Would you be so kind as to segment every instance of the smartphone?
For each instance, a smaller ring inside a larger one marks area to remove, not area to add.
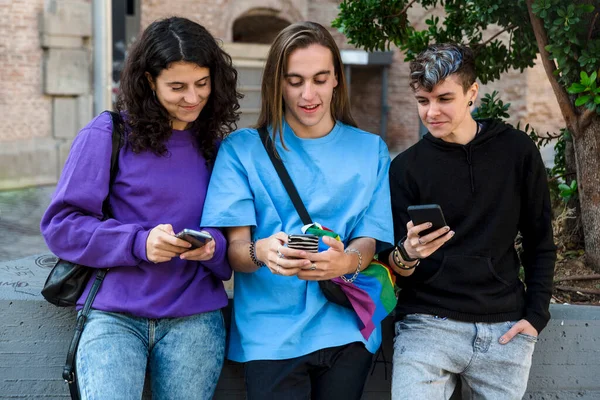
[[[175,236],[178,238],[184,240],[188,242],[192,245],[191,249],[194,249],[202,247],[207,243],[212,240],[213,240],[212,236],[208,233],[203,231],[202,232],[190,229],[184,229]]]
[[[311,234],[289,234],[288,237],[288,242],[287,246],[290,248],[300,250],[304,250],[308,252],[318,252],[319,241],[319,237],[315,235]]]
[[[409,206],[407,209],[409,215],[414,225],[419,225],[428,222],[432,223],[432,227],[420,232],[419,236],[424,236],[447,225],[441,208],[438,204],[426,204],[424,205],[419,205]]]

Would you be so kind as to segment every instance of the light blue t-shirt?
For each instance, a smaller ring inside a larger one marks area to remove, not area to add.
[[[277,137],[277,149],[313,221],[338,233],[345,244],[356,237],[370,237],[378,240],[378,249],[393,243],[393,232],[388,175],[390,160],[387,146],[378,136],[338,122],[330,133],[322,138],[306,139],[297,137],[284,121],[284,141],[289,151],[285,150]],[[260,268],[254,273],[234,273],[234,306],[228,354],[229,359],[240,362],[262,359],[284,359],[298,357],[320,349],[362,341],[373,354],[381,344],[381,331],[377,328],[366,342],[359,331],[358,319],[353,311],[327,301],[316,282],[272,274],[268,268]],[[265,150],[256,129],[240,129],[229,136],[222,142],[216,160],[207,194],[201,226],[216,227],[251,226],[253,240],[265,238],[280,231],[290,234],[301,233],[302,223]]]

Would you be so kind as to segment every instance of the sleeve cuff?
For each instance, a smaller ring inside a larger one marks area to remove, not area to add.
[[[530,310],[528,310],[524,318],[526,320],[537,330],[538,334],[542,332],[542,331],[546,326],[549,320],[549,317],[545,317],[541,316],[534,312]]]
[[[138,259],[143,261],[148,262],[146,251],[146,244],[147,240],[150,230],[139,230],[136,234],[134,241],[133,248],[133,255]]]
[[[227,242],[222,232],[216,228],[201,228],[201,230],[207,231],[212,236],[215,241],[215,252],[212,258],[206,261],[202,261],[203,265],[211,270],[222,279],[226,280],[230,278],[232,273],[231,267],[229,265],[227,259]]]

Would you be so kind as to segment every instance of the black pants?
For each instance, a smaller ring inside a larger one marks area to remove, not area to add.
[[[245,380],[248,400],[337,400],[357,400],[361,398],[372,361],[373,355],[367,351],[362,343],[356,342],[347,345],[323,349],[297,358],[281,360],[261,360],[246,362],[245,367]]]

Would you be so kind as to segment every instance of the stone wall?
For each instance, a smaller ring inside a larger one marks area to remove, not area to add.
[[[89,41],[91,34],[91,3],[87,1],[56,0],[52,1],[13,1],[0,3],[0,113],[5,127],[0,134],[0,189],[56,183],[73,137],[92,117],[91,82],[91,55]]]
[[[44,301],[39,293],[54,258],[50,255],[38,255],[11,261],[0,262],[0,307],[3,311],[0,322],[0,399],[68,399],[67,385],[60,379],[75,320],[75,311],[71,308],[58,308]],[[546,399],[561,400],[592,400],[600,398],[600,384],[596,376],[600,370],[600,307],[589,306],[551,305],[552,320],[541,334],[533,356],[533,363],[525,399],[540,400]],[[377,354],[373,370],[369,378],[363,400],[389,400],[393,333],[391,320],[387,319],[385,325],[382,351]],[[216,400],[226,400],[244,399],[243,367],[234,362],[226,362],[217,387]],[[224,311],[229,314],[229,307]]]

